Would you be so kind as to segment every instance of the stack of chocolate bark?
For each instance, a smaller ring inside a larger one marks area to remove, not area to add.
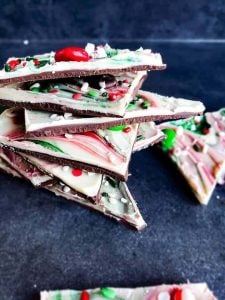
[[[140,229],[146,226],[136,204],[129,191],[125,182],[128,177],[128,167],[132,152],[142,149],[159,141],[164,137],[164,133],[155,125],[154,121],[159,121],[199,115],[205,110],[201,102],[162,96],[153,93],[139,90],[147,76],[147,71],[166,69],[159,54],[155,54],[148,50],[139,49],[135,51],[113,49],[109,45],[97,46],[88,43],[85,49],[72,47],[62,49],[56,52],[20,58],[9,58],[0,74],[0,104],[5,107],[0,116],[0,123],[1,169],[13,175],[27,179],[36,187],[43,187],[50,191],[67,199],[72,200]]]

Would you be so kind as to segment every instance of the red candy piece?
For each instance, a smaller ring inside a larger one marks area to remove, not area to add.
[[[57,51],[55,54],[55,58],[56,62],[65,61],[70,61],[85,62],[89,60],[89,56],[85,49],[76,47],[67,47]]]
[[[115,101],[117,99],[118,95],[118,93],[116,92],[110,92],[108,95],[108,99],[111,101]]]
[[[37,59],[36,59],[32,62],[34,62],[34,66],[35,64],[36,66],[40,64],[40,61]]]
[[[131,127],[127,127],[123,129],[123,132],[128,133],[131,131]]]
[[[182,290],[178,288],[177,288],[173,290],[171,294],[171,300],[182,300]]]
[[[80,169],[73,169],[72,171],[72,175],[77,177],[82,175],[82,170]]]
[[[19,61],[17,60],[10,60],[7,64],[10,66],[11,70],[15,69],[16,66],[19,65]]]
[[[203,135],[204,133],[205,135],[209,133],[209,129],[203,129],[202,133],[203,131]]]
[[[123,82],[124,83],[129,83],[128,79],[124,79]]]
[[[50,93],[54,94],[58,93],[58,90],[56,89],[52,89],[54,90],[49,90],[48,93]]]
[[[80,296],[80,300],[89,300],[90,298],[89,293],[86,291],[82,291]]]
[[[80,99],[82,95],[83,94],[77,93],[76,93],[72,95],[72,98],[75,99]]]

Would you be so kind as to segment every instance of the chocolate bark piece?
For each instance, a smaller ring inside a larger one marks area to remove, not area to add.
[[[140,230],[144,229],[147,225],[143,219],[135,202],[133,198],[128,189],[127,185],[123,182],[119,182],[119,185],[115,188],[110,188],[113,192],[112,196],[108,191],[108,187],[111,185],[108,181],[108,177],[105,177],[102,184],[101,189],[101,194],[102,196],[98,202],[94,204],[88,200],[83,197],[78,196],[74,191],[70,189],[65,192],[65,187],[59,184],[55,184],[45,188],[53,192],[58,196],[62,196],[68,200],[71,200],[102,213],[106,216],[110,217],[118,221],[118,222],[126,224]],[[108,184],[106,187],[106,182]]]
[[[17,84],[0,87],[0,104],[11,107],[21,107],[23,108],[57,112],[68,112],[80,115],[91,116],[104,116],[121,117],[124,115],[127,105],[137,93],[146,77],[147,72],[143,71],[141,72],[125,73],[119,74],[114,77],[116,84],[113,86],[106,87],[107,83],[103,82],[101,83],[104,88],[94,89],[88,85],[88,78],[85,82],[84,79],[76,78],[67,79],[32,82],[24,84]]]
[[[0,88],[0,93],[1,97],[0,104],[7,106],[13,106],[44,110],[45,111],[70,112],[82,115],[101,116],[101,115],[112,116],[123,116],[127,105],[136,94],[146,77],[146,72],[138,72],[136,73],[132,73],[120,74],[115,77],[116,85],[108,88],[100,89],[94,89],[89,87],[88,82],[83,82],[83,79],[75,78],[69,80],[36,82],[36,83],[14,85]],[[121,80],[122,84],[118,84]],[[127,82],[123,82],[125,79]]]
[[[0,148],[0,157],[19,174],[27,179],[31,181],[31,182],[35,187],[48,185],[52,183],[53,182],[53,178],[44,173],[40,172],[38,168],[33,165],[29,164],[21,155],[9,149]]]
[[[26,136],[29,137],[48,136],[59,135],[67,133],[73,133],[82,132],[99,129],[105,129],[109,127],[123,125],[128,125],[136,123],[148,122],[153,120],[160,121],[167,119],[171,119],[182,118],[202,114],[205,108],[203,104],[199,101],[186,100],[181,98],[167,97],[144,91],[139,91],[137,96],[133,99],[127,107],[126,112],[123,118],[101,117],[95,117],[87,118],[67,113],[63,114],[54,114],[47,112],[29,110],[25,110],[25,116]]]
[[[24,123],[19,121],[22,112],[15,109],[8,109],[3,112],[0,117],[0,144],[4,147],[8,148],[12,147],[15,151],[29,154],[33,156],[63,165],[67,165],[72,167],[86,170],[91,172],[105,174],[116,178],[119,180],[126,180],[127,176],[127,170],[134,142],[135,142],[138,125],[131,125],[129,132],[123,130],[123,128],[110,128],[106,130],[99,130],[95,133],[93,132],[71,135],[25,139],[23,129]]]
[[[64,165],[60,165],[57,163],[52,163],[48,161],[36,158],[30,155],[21,154],[23,157],[29,164],[34,166],[40,170],[44,173],[52,177],[57,178],[58,181],[60,181],[65,185],[76,192],[76,194],[82,197],[86,198],[90,201],[95,202],[99,202],[101,184],[102,186],[103,175],[95,173],[88,172],[80,169],[74,169],[68,166]]]
[[[158,127],[165,133],[166,137],[162,144],[162,148],[175,163],[182,174],[186,179],[200,203],[207,205],[219,179],[225,170],[225,151],[224,128],[225,124],[223,114],[224,109],[214,113],[209,113],[204,116],[162,124]]]
[[[61,196],[69,200],[71,200],[100,212],[118,221],[136,228],[138,230],[143,229],[146,225],[146,224],[142,217],[136,204],[125,183],[116,181],[108,176],[104,176],[101,184],[100,191],[100,197],[97,203],[90,202],[90,198],[86,197],[76,190],[72,189],[67,185],[65,185],[62,181],[52,180],[51,184],[44,186],[44,188],[54,193],[58,196]],[[18,177],[22,177],[28,180],[32,181],[32,174],[29,172],[26,173],[26,169],[23,169],[23,172],[17,173],[16,169],[18,168],[17,164],[14,165],[14,161],[9,165],[5,160],[0,158],[0,169],[7,173]],[[29,162],[30,166],[32,164]]]
[[[164,133],[158,128],[154,122],[146,122],[148,123],[143,123],[139,124],[136,140],[134,144],[133,151],[134,152],[142,150],[157,143],[158,143],[164,139],[165,137]]]
[[[0,171],[13,176],[14,177],[22,178],[22,176],[15,170],[5,161],[0,156]]]
[[[123,50],[117,49],[113,49],[108,45],[96,48],[101,50],[101,55],[96,55],[96,51],[92,49],[89,54],[93,58],[86,62],[72,61],[55,61],[55,54],[54,52],[22,58],[9,58],[4,67],[0,72],[0,84],[5,84],[49,79],[74,77],[95,75],[108,74],[116,74],[129,71],[154,70],[162,70],[166,68],[166,65],[162,63],[161,55],[157,53],[153,53],[148,48],[147,50],[139,49],[135,51],[131,51],[127,49]]]
[[[72,290],[67,290],[45,291],[41,292],[41,300],[55,300],[59,299],[63,300],[72,299],[82,299],[82,294],[85,294],[87,298],[98,300],[103,300],[107,298],[125,300],[132,300],[130,299],[141,300],[145,299],[152,300],[170,300],[174,299],[197,300],[215,300],[217,299],[209,289],[206,283],[188,283],[186,284],[178,284],[151,286],[147,287],[129,288],[123,288],[107,287],[92,289],[88,289],[84,291]]]

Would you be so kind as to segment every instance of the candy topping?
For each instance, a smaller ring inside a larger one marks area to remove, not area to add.
[[[10,67],[10,70],[14,70],[16,67],[16,66],[20,64],[20,61],[18,60],[11,60],[7,63]]]
[[[89,94],[87,95],[91,97],[94,98],[98,97],[98,92],[94,90],[89,90],[87,94]]]
[[[72,171],[72,175],[76,177],[83,175],[82,174],[82,170],[80,169],[73,169]]]
[[[89,293],[88,292],[84,290],[85,291],[82,291],[80,296],[80,300],[89,300],[90,298]]]
[[[175,130],[168,128],[163,130],[162,130],[166,136],[166,137],[162,142],[162,146],[164,151],[166,151],[172,149],[174,145],[176,138],[176,134]]]
[[[111,299],[115,298],[116,294],[114,290],[106,287],[105,288],[101,288],[100,292],[102,296],[105,296],[103,297]]]
[[[172,292],[172,294],[171,297],[172,295],[172,300],[182,300],[182,290],[178,288],[176,290],[175,288]]]
[[[157,300],[170,300],[171,299],[170,296],[169,292],[165,291],[166,292],[160,292],[157,297]]]
[[[78,93],[74,93],[72,96],[72,98],[76,100],[81,98],[82,96],[82,94]]]
[[[111,91],[108,95],[108,99],[111,101],[115,101],[117,99],[118,95],[118,93],[112,92]]]
[[[108,130],[115,131],[121,131],[125,129],[126,127],[126,125],[117,125],[119,126],[115,126],[108,128]]]
[[[67,47],[57,51],[55,54],[55,58],[56,62],[66,61],[70,61],[85,62],[89,60],[89,56],[85,49],[76,47]]]
[[[50,93],[54,94],[58,93],[58,90],[56,89],[51,89],[53,90],[49,90],[48,93]]]
[[[123,129],[123,132],[128,133],[131,131],[131,127],[127,127]]]
[[[150,105],[149,102],[145,101],[141,103],[141,107],[144,109],[147,109],[149,106]]]

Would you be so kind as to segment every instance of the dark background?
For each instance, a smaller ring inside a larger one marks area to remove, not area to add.
[[[29,184],[2,174],[0,176],[0,300],[38,300],[39,291],[44,289],[71,288],[81,289],[99,286],[137,286],[190,281],[196,282],[206,281],[220,299],[225,300],[225,239],[225,187],[218,187],[207,207],[200,207],[183,179],[163,155],[155,149],[148,149],[134,155],[130,167],[131,176],[128,184],[149,227],[139,233],[73,203],[54,196],[43,190],[36,190]],[[152,72],[144,85],[145,89],[165,94],[203,100],[208,110],[215,110],[225,105],[224,91],[225,87],[225,6],[224,1],[193,1],[126,1],[49,1],[45,1],[0,1],[0,59],[2,63],[10,55],[20,56],[54,50],[67,45],[79,45],[84,46],[87,41],[98,43],[109,42],[112,46],[136,48],[141,46],[161,52],[168,67],[164,72]]]

